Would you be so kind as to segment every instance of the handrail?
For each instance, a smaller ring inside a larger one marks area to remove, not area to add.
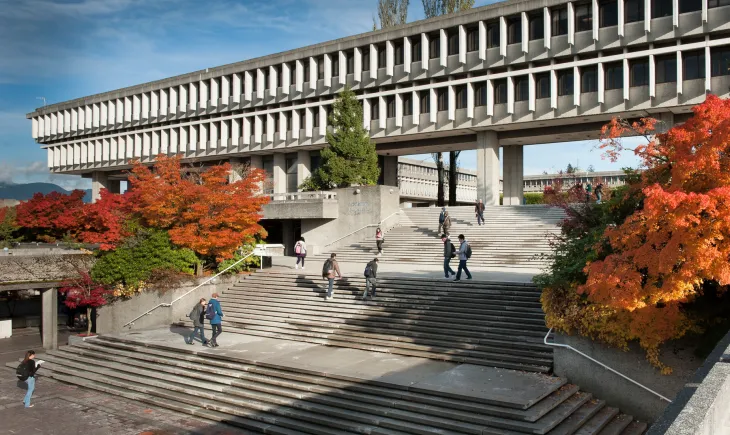
[[[329,243],[329,244],[324,245],[325,248],[358,232],[364,229],[371,227],[378,227],[384,222],[388,219],[397,214],[401,212],[401,210],[395,212],[383,219],[377,224],[372,224],[366,225],[334,241]]]
[[[230,265],[217,274],[211,277],[202,283],[175,299],[169,303],[161,303],[149,310],[143,314],[135,318],[131,321],[123,325],[123,328],[134,324],[135,321],[149,314],[154,311],[158,308],[163,307],[171,307],[173,304],[214,279],[241,262],[254,254],[253,252],[252,252]]]
[[[628,377],[608,366],[569,345],[563,344],[554,343],[550,343],[547,341],[549,334],[554,330],[551,327],[543,339],[544,344],[549,346],[567,348],[596,363],[608,370],[618,375],[636,385],[648,391],[657,396],[668,403],[672,403],[672,401],[659,393]]]

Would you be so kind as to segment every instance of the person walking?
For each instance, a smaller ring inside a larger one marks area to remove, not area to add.
[[[445,215],[444,220],[442,225],[443,231],[444,234],[448,237],[450,234],[450,229],[452,224],[451,221],[448,211],[445,211]]]
[[[442,229],[443,225],[446,215],[446,208],[444,207],[443,206],[439,216],[439,225],[437,234],[442,233]]]
[[[214,347],[218,347],[217,338],[222,332],[222,318],[224,315],[222,312],[220,302],[218,301],[219,293],[213,293],[206,308],[206,318],[208,318],[212,329],[212,337],[209,342],[209,346]]]
[[[587,183],[585,190],[586,192],[586,203],[590,202],[592,187],[590,183]]]
[[[456,251],[454,246],[450,239],[445,234],[441,234],[441,239],[444,244],[444,272],[447,279],[452,275],[457,275],[450,266],[450,260],[456,255]]]
[[[189,315],[189,317],[193,322],[194,330],[185,340],[188,345],[193,345],[195,336],[199,332],[201,341],[204,346],[208,345],[208,342],[204,334],[204,326],[206,302],[206,298],[201,298],[198,303],[194,306]]]
[[[596,196],[597,200],[596,202],[597,204],[601,204],[602,200],[602,193],[603,185],[604,184],[600,183],[596,185],[594,192]]]
[[[326,295],[325,300],[328,301],[333,299],[333,284],[336,276],[337,277],[341,278],[342,276],[340,272],[338,263],[336,259],[336,254],[332,253],[329,259],[325,261],[323,268],[323,278],[328,279],[328,290]]]
[[[42,361],[35,362],[35,352],[32,350],[27,351],[23,360],[17,368],[16,373],[19,380],[27,384],[27,390],[23,402],[25,408],[30,408],[34,406],[30,403],[35,387],[35,375]]]
[[[294,268],[298,270],[300,261],[302,266],[302,270],[304,270],[305,259],[307,250],[306,249],[306,244],[304,238],[300,237],[296,243],[294,249],[295,254],[297,258],[297,261]]]
[[[375,238],[378,251],[378,255],[382,255],[383,253],[382,247],[384,242],[384,237],[383,233],[379,227],[376,230]]]
[[[376,257],[367,264],[365,270],[364,274],[366,279],[366,285],[364,294],[362,299],[367,299],[369,294],[372,301],[376,297],[377,271],[379,259]]]
[[[482,201],[481,198],[475,206],[475,212],[478,224],[479,225],[481,226],[484,222],[484,214],[485,206]]]
[[[459,258],[459,263],[455,280],[456,282],[460,281],[462,270],[465,272],[468,280],[472,279],[470,272],[467,267],[467,261],[471,256],[471,248],[469,244],[465,239],[464,234],[459,234],[458,238],[460,245],[458,252]]]

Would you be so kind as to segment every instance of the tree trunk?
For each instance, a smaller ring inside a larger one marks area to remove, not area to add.
[[[443,153],[438,153],[437,166],[438,180],[437,203],[438,207],[442,207],[445,205],[444,178],[444,170]]]
[[[91,336],[92,322],[91,317],[92,309],[91,307],[87,307],[86,311],[87,313],[87,337]]]
[[[455,206],[457,201],[456,197],[457,185],[457,163],[458,153],[454,151],[450,151],[449,174],[449,206]]]

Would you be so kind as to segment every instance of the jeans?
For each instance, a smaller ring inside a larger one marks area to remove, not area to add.
[[[366,285],[365,292],[363,296],[363,298],[367,298],[369,293],[370,293],[373,298],[376,296],[376,278],[373,278],[369,277],[367,278],[366,279]],[[372,287],[372,293],[369,292]]]
[[[449,279],[450,274],[456,274],[450,266],[450,262],[451,258],[449,257],[445,257],[444,260],[444,269],[445,277]]]
[[[333,286],[334,278],[328,278],[328,285],[327,298],[333,297]]]
[[[301,260],[301,264],[303,268],[304,266],[305,260],[305,256],[299,256],[298,254],[297,258],[297,262],[296,265],[300,265],[299,264]]]
[[[456,278],[458,281],[461,277],[461,275],[462,269],[465,272],[468,279],[471,279],[472,277],[467,267],[467,260],[459,260],[458,270],[457,271]]]
[[[222,332],[222,328],[221,324],[211,324],[212,332],[212,337],[210,341],[212,343],[217,345],[217,338]]]
[[[477,213],[477,220],[479,225],[485,224],[483,223],[485,222],[484,220],[483,213]]]
[[[35,377],[30,377],[25,381],[27,385],[27,392],[23,402],[26,408],[30,406],[30,400],[35,388]]]
[[[204,326],[195,326],[193,331],[191,335],[187,337],[186,342],[191,343],[193,343],[196,335],[199,332],[200,337],[203,344],[207,343],[207,341],[204,335]]]
[[[376,242],[377,248],[379,253],[383,252],[382,251],[383,240],[377,240]]]
[[[596,193],[597,200],[597,204],[601,204],[602,198],[602,194],[600,193]]]

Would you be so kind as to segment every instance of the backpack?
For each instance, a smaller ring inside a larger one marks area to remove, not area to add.
[[[456,249],[454,245],[450,241],[451,249],[451,258],[455,258],[456,256]]]
[[[205,314],[205,318],[209,320],[211,320],[215,318],[216,314],[214,307],[212,303],[209,303],[206,308]]]
[[[467,243],[467,246],[465,254],[467,259],[471,259],[470,258],[472,255],[472,249],[470,245],[470,244]]]
[[[330,259],[329,259],[325,261],[323,266],[322,273],[323,278],[326,278],[329,274],[329,272],[332,268],[332,264]]]
[[[302,254],[302,248],[301,244],[297,243],[295,246],[295,254]]]
[[[21,362],[16,369],[16,374],[18,378],[22,381],[24,381],[28,378],[30,374],[28,370],[28,366],[25,362]]]
[[[372,272],[371,263],[368,263],[364,271],[364,275],[367,279],[368,278],[372,275]]]

